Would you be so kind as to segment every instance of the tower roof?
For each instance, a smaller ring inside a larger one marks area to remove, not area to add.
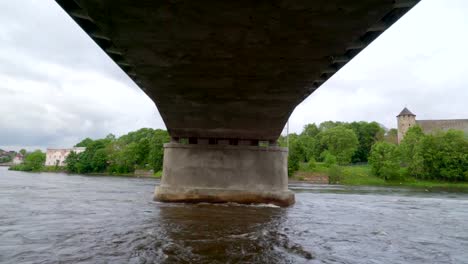
[[[415,116],[416,116],[416,115],[412,113],[409,109],[408,110],[406,106],[400,113],[397,117],[406,115]]]

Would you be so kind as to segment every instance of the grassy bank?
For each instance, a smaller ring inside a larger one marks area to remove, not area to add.
[[[106,177],[104,176],[121,177],[142,178],[151,178],[160,179],[161,177],[161,173],[154,173],[154,174],[150,176],[144,175],[136,175],[133,173],[110,173],[105,172],[101,173],[94,173],[78,174],[81,175],[100,176]]]
[[[150,176],[148,175],[141,175],[133,173],[110,173],[106,172],[98,173],[91,173],[81,174],[83,175],[102,176],[122,177],[126,177],[145,178],[153,178],[160,179],[162,175],[162,171],[157,171],[159,172],[156,172]]]
[[[55,166],[43,166],[37,169],[33,170],[26,169],[25,167],[20,165],[15,165],[17,166],[11,166],[8,170],[20,171],[38,173],[42,172],[65,173],[69,173],[66,169],[65,167]],[[151,175],[141,175],[133,173],[111,173],[107,172],[91,173],[82,173],[82,175],[101,176],[125,177],[150,178],[161,178],[162,174],[162,171],[158,171]]]
[[[384,179],[374,176],[369,165],[359,165],[337,166],[330,168],[326,167],[323,163],[316,163],[315,167],[309,167],[308,164],[301,164],[299,171],[300,172],[294,175],[303,175],[308,173],[312,175],[325,175],[329,177],[332,184],[333,183],[346,185],[379,186],[400,186],[415,187],[431,189],[441,188],[442,189],[450,188],[464,190],[468,191],[468,182],[449,182],[439,181],[421,180],[410,177],[406,177],[399,181],[385,181]],[[293,176],[293,179],[298,180],[303,180],[305,179]],[[403,167],[401,173],[405,173]]]

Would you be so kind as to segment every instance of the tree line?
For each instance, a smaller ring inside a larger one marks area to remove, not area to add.
[[[40,150],[36,150],[32,152],[27,152],[27,151],[23,149],[19,151],[24,156],[23,163],[12,166],[9,168],[10,170],[27,171],[36,171],[34,172],[40,171],[43,169],[46,158],[46,154],[44,153]]]
[[[303,131],[299,134],[290,134],[287,138],[282,135],[279,139],[279,145],[285,147],[289,144],[288,171],[290,176],[299,169],[299,163],[321,161],[343,165],[351,163],[364,163],[368,161],[372,145],[380,141],[388,141],[396,144],[396,130],[393,129],[386,133],[383,127],[376,122],[351,122],[353,123],[326,121],[318,125],[314,124],[305,125]]]
[[[88,137],[74,146],[77,147],[86,147],[85,152],[77,153],[73,152],[66,158],[66,171],[73,173],[101,173],[103,172],[121,174],[133,172],[136,169],[143,169],[152,170],[156,172],[162,170],[163,156],[163,144],[169,142],[170,138],[166,130],[143,128],[129,133],[118,138],[111,134],[102,139],[93,140]]]
[[[25,156],[27,152],[25,149],[21,149],[19,152],[13,151],[7,151],[0,149],[0,164],[3,163],[7,163],[12,162],[15,156],[19,154],[23,156],[23,157]]]
[[[279,145],[285,147],[289,145],[288,166],[288,172],[291,177],[300,167],[300,163],[307,163],[313,167],[316,162],[323,162],[328,167],[332,168],[341,165],[367,163],[371,166],[373,174],[387,180],[401,180],[407,177],[452,181],[468,181],[468,138],[462,131],[452,130],[425,135],[419,126],[411,127],[399,146],[397,142],[397,129],[386,130],[376,122],[339,122],[327,121],[318,125],[314,124],[307,124],[300,134],[291,134],[287,137],[281,135],[278,141]],[[145,169],[157,172],[162,170],[164,149],[163,145],[171,140],[167,131],[158,129],[143,128],[117,138],[111,134],[101,139],[94,139],[87,138],[78,143],[74,147],[86,147],[86,151],[79,153],[73,152],[67,157],[65,171],[72,173],[102,173],[121,174],[130,173],[137,169]],[[14,166],[10,169],[30,171],[39,171],[44,169],[45,154],[39,150],[25,154],[24,164]]]
[[[400,145],[390,144],[386,142],[379,142],[373,145],[370,153],[369,162],[375,175],[388,180],[400,180],[410,176],[418,179],[429,180],[458,181],[468,181],[468,139],[464,132],[455,130],[441,131],[431,134],[424,134],[422,130],[419,126],[414,126],[409,129],[402,141]]]
[[[76,144],[75,147],[85,147],[86,151],[79,153],[71,152],[66,159],[64,168],[54,167],[45,167],[46,154],[40,150],[25,154],[24,163],[9,167],[10,170],[31,171],[65,171],[71,173],[99,173],[122,174],[131,173],[136,169],[152,170],[157,172],[162,170],[163,156],[163,144],[169,142],[170,138],[166,130],[143,128],[117,138],[111,133],[104,138],[95,140],[87,138]]]
[[[450,130],[437,132],[432,134],[424,134],[419,126],[411,127],[399,146],[397,142],[397,129],[386,131],[376,122],[356,122],[348,123],[327,121],[319,125],[311,124],[306,125],[301,134],[291,134],[288,139],[281,136],[279,142],[281,146],[287,146],[289,141],[288,174],[292,175],[299,169],[301,163],[309,163],[309,167],[314,167],[316,161],[324,162],[327,167],[333,167],[333,165],[345,165],[353,163],[367,163],[371,166],[373,174],[386,180],[403,180],[407,177],[427,180],[468,181],[468,138],[463,131]]]

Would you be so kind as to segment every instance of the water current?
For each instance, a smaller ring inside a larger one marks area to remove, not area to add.
[[[265,205],[249,206],[233,204],[167,204],[152,201],[154,188],[159,182],[155,179],[69,175],[57,173],[36,173],[14,172],[0,166],[0,263],[238,263],[468,263],[468,194],[443,191],[432,192],[422,189],[333,186],[324,186],[301,183],[294,183],[289,185],[296,195],[296,205],[287,208]]]

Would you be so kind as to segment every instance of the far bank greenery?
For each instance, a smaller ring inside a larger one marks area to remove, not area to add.
[[[95,140],[87,138],[76,144],[75,147],[86,147],[85,151],[78,154],[73,152],[66,158],[66,167],[44,167],[45,158],[45,154],[39,150],[27,154],[23,164],[11,167],[12,170],[35,171],[62,171],[70,173],[89,174],[131,175],[136,169],[149,170],[154,170],[156,177],[161,175],[163,156],[163,144],[169,142],[169,136],[166,130],[156,129],[144,128],[139,130],[129,133],[118,138],[111,134],[104,138]]]
[[[103,139],[94,140],[87,138],[77,144],[76,147],[86,147],[86,151],[78,154],[72,152],[68,157],[66,161],[68,171],[74,173],[98,173],[105,172],[113,174],[120,174],[131,173],[137,169],[143,169],[152,170],[156,172],[162,170],[163,158],[163,144],[169,142],[169,136],[166,130],[154,129],[144,128],[130,133],[117,138],[113,135],[109,135]]]
[[[289,152],[288,169],[290,176],[294,176],[296,171],[302,171],[323,175],[329,175],[331,183],[373,185],[392,184],[417,185],[416,182],[423,182],[427,184],[437,182],[458,183],[468,181],[468,140],[462,131],[450,130],[445,132],[441,131],[426,136],[418,126],[411,127],[399,146],[396,141],[396,130],[391,130],[386,133],[377,123],[357,122],[350,123],[334,122],[329,121],[319,125],[311,124],[306,126],[300,135],[293,134],[289,136]],[[287,145],[287,138],[281,138],[279,143],[283,146]],[[359,173],[362,177],[356,177]]]
[[[31,171],[36,172],[40,171],[44,168],[44,164],[46,159],[46,154],[39,150],[29,153],[27,153],[26,150],[22,150],[24,154],[24,160],[22,164],[15,165],[9,168],[10,170],[27,171]]]
[[[450,184],[468,182],[468,138],[460,131],[451,130],[428,135],[423,134],[420,128],[416,126],[411,128],[400,145],[397,144],[397,129],[386,131],[376,122],[355,122],[349,123],[328,121],[320,124],[307,124],[301,134],[291,134],[288,138],[281,136],[278,141],[281,146],[289,145],[288,172],[291,177],[296,178],[297,172],[306,172],[312,175],[328,175],[331,183],[362,185],[393,185],[398,184],[411,185]],[[163,159],[163,144],[171,140],[166,130],[144,128],[116,138],[112,133],[101,139],[94,139],[87,138],[77,143],[75,147],[86,147],[86,151],[78,154],[73,152],[68,156],[65,167],[44,167],[45,155],[40,150],[25,154],[25,160],[23,164],[11,167],[12,170],[35,171],[62,171],[71,173],[94,174],[131,175],[136,169],[153,170],[156,175],[161,175]]]
[[[308,163],[301,163],[299,173],[294,176],[293,179],[298,180],[307,180],[299,175],[305,175],[303,174],[318,175],[325,175],[329,177],[332,184],[336,184],[360,186],[383,186],[392,187],[396,186],[413,187],[417,187],[427,189],[454,189],[466,191],[468,190],[468,181],[462,182],[454,182],[438,180],[428,180],[418,179],[410,176],[402,178],[399,180],[386,180],[377,176],[372,171],[370,164],[360,164],[336,165],[329,167],[325,164],[320,162],[316,162],[314,168],[310,168]],[[405,174],[405,168],[401,168],[400,173]]]

